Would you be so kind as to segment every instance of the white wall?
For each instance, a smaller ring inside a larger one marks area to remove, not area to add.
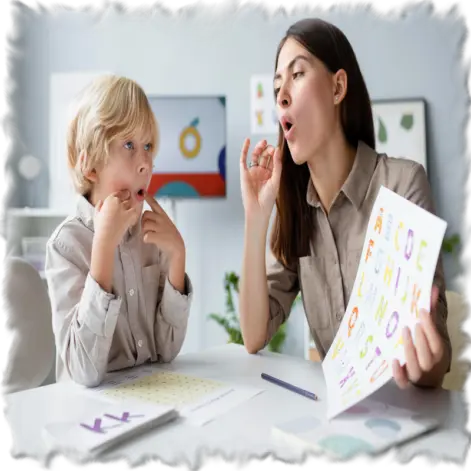
[[[155,13],[153,16],[110,13],[99,19],[83,13],[35,14],[21,7],[19,17],[20,45],[24,54],[17,59],[15,70],[18,88],[15,98],[19,136],[23,142],[16,147],[16,156],[29,152],[48,163],[48,94],[50,73],[58,72],[108,70],[134,78],[151,94],[219,94],[227,96],[227,154],[228,200],[185,202],[177,205],[179,227],[186,242],[188,253],[188,271],[194,283],[195,299],[185,351],[194,350],[226,342],[225,335],[216,324],[206,322],[205,317],[211,312],[222,312],[224,308],[223,275],[228,270],[240,271],[243,239],[243,213],[240,195],[238,160],[243,138],[250,136],[249,87],[251,73],[272,73],[277,45],[289,25],[302,16],[278,16],[269,20],[257,10],[246,8],[221,17],[203,9],[174,18]],[[463,126],[466,115],[466,95],[464,71],[460,63],[461,42],[465,31],[464,24],[451,18],[440,19],[429,15],[424,7],[400,20],[388,21],[358,9],[342,14],[336,13],[320,14],[326,19],[334,22],[347,34],[355,49],[373,98],[422,96],[427,100],[429,112],[429,171],[439,215],[447,220],[453,233],[461,230],[465,171]],[[17,177],[17,191],[12,195],[10,204],[14,206],[41,206],[47,204],[47,170],[34,184],[28,184]],[[288,341],[288,352],[302,355],[301,337],[295,335]],[[299,335],[301,316],[297,315],[292,326]],[[450,262],[445,266],[450,280],[456,268]]]

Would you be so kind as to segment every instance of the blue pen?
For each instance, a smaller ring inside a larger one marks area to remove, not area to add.
[[[318,398],[314,393],[304,390],[293,385],[276,378],[264,373],[261,374],[262,379],[264,379],[282,387],[283,387],[293,392],[297,393],[306,397],[313,400],[317,400]]]

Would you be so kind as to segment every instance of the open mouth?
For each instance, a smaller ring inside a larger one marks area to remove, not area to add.
[[[284,132],[287,133],[290,131],[293,126],[293,124],[286,116],[284,117],[283,117],[281,121]]]
[[[139,200],[143,200],[145,196],[145,190],[142,188],[140,189],[136,192],[137,198]]]

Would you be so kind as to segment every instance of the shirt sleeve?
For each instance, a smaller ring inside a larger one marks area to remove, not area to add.
[[[271,255],[267,265],[267,277],[269,301],[269,319],[267,329],[267,334],[263,348],[265,348],[283,323],[287,321],[294,301],[300,290],[297,270],[293,267],[287,267]]]
[[[177,356],[181,349],[186,335],[189,316],[193,295],[193,288],[189,276],[185,274],[184,292],[180,293],[171,283],[169,280],[167,271],[163,271],[161,277],[163,284],[162,294],[158,299],[156,309],[155,329],[156,349],[161,362],[170,362]]]
[[[439,254],[435,273],[433,283],[438,288],[439,292],[436,308],[434,315],[434,319],[437,329],[441,336],[449,353],[450,362],[448,366],[447,372],[450,372],[451,362],[452,348],[447,326],[447,322],[448,310],[446,296],[446,289],[443,265],[441,254]],[[422,208],[435,215],[436,214],[430,185],[424,168],[421,164],[416,164],[414,169],[411,173],[411,178],[404,197],[413,203]]]
[[[78,247],[69,248],[56,238],[48,243],[47,248],[45,269],[52,309],[52,316],[56,347],[67,372],[74,381],[88,387],[93,387],[99,385],[107,372],[108,358],[110,348],[121,306],[121,298],[105,291],[101,287],[91,276],[88,269],[82,267]]]

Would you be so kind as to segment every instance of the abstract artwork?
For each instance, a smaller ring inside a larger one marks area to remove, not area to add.
[[[226,105],[224,96],[186,96],[166,97],[148,96],[149,101],[157,122],[159,137],[158,149],[154,162],[152,179],[148,190],[151,195],[157,198],[163,197],[183,199],[226,197]]]
[[[372,107],[375,131],[376,149],[379,153],[385,153],[390,157],[408,158],[422,164],[427,171],[426,117],[426,102],[422,99],[408,99],[406,100],[373,100]]]

